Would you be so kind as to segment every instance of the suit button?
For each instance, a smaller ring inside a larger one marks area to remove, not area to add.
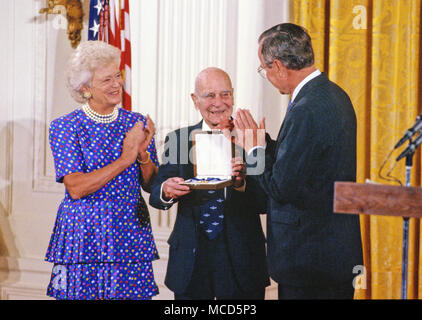
[[[196,252],[196,248],[194,248],[193,251],[194,255]]]

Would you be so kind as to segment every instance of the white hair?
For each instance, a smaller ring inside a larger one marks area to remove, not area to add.
[[[88,100],[83,96],[82,87],[85,85],[90,87],[93,73],[96,69],[112,62],[113,62],[120,66],[121,52],[119,49],[102,41],[86,41],[81,43],[69,59],[66,70],[66,85],[72,97],[79,103],[84,103]]]

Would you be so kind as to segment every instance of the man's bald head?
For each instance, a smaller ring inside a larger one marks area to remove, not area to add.
[[[232,83],[228,74],[224,70],[214,67],[210,67],[201,71],[197,76],[195,82],[195,93],[192,93],[191,96],[196,108],[201,114],[204,120],[212,130],[217,127],[221,120],[229,119],[233,111],[233,104],[234,104]]]
[[[218,81],[226,81],[228,85],[228,87],[232,89],[232,85],[231,80],[228,74],[223,70],[219,68],[215,67],[209,67],[207,68],[202,70],[197,76],[195,80],[195,92],[196,94],[200,93],[204,86],[211,80],[218,79]]]

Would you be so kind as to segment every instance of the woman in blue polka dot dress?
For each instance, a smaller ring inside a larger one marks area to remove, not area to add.
[[[50,142],[55,164],[57,182],[64,183],[66,189],[64,198],[59,207],[55,224],[45,259],[54,264],[47,294],[57,299],[149,299],[159,293],[153,275],[152,261],[159,258],[153,237],[147,207],[141,195],[141,186],[147,191],[157,171],[158,164],[153,136],[155,131],[154,124],[150,118],[118,107],[121,102],[123,81],[120,71],[120,50],[101,41],[88,41],[81,44],[70,59],[66,76],[70,94],[83,105],[72,112],[53,121],[50,126]]]

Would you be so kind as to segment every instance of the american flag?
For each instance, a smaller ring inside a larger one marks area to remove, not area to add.
[[[90,0],[90,6],[89,21],[88,40],[97,40],[104,41],[114,46],[118,47],[121,51],[121,68],[124,81],[122,107],[127,110],[131,110],[131,54],[130,31],[129,8],[129,0]]]

